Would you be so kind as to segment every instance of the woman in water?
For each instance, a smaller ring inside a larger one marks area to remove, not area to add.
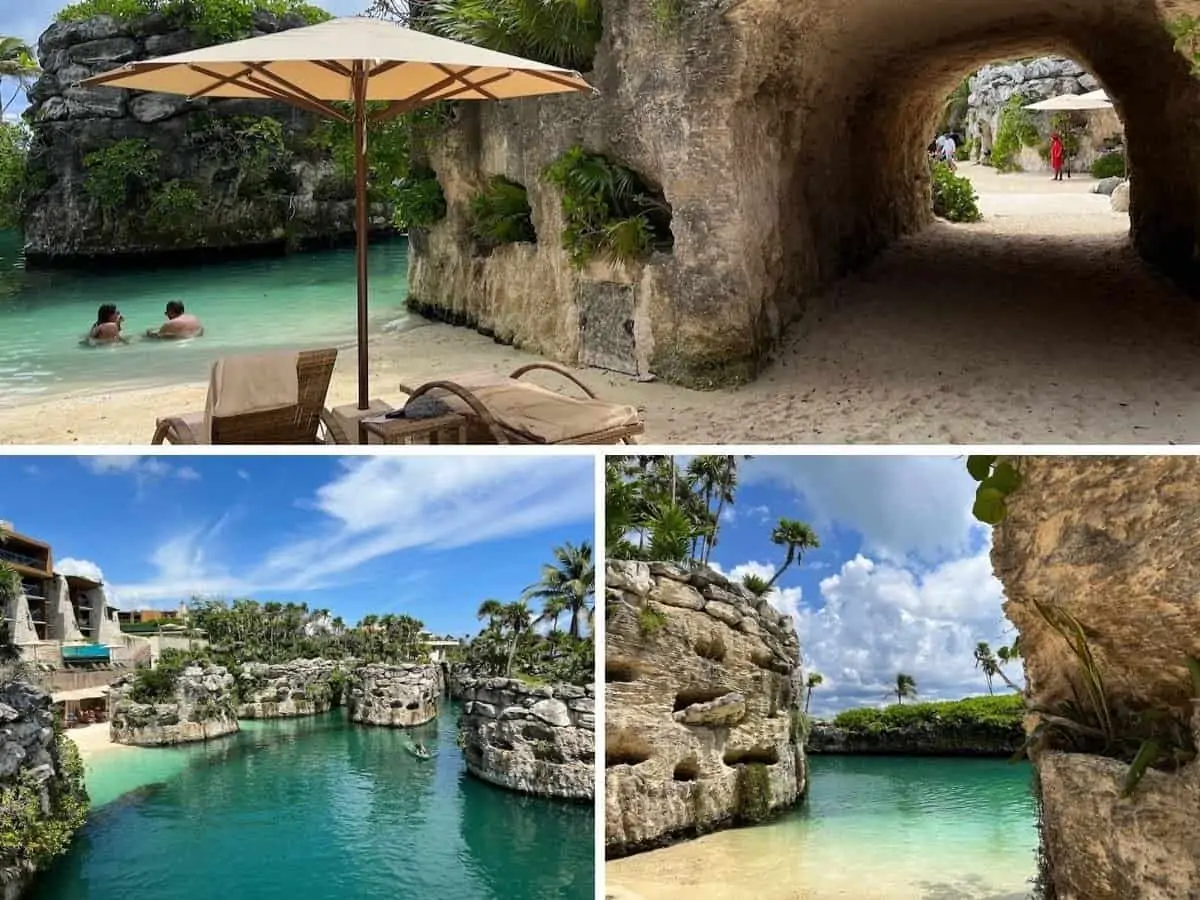
[[[87,344],[104,344],[120,342],[126,342],[126,338],[121,333],[121,328],[124,320],[116,305],[112,304],[103,304],[98,309],[96,322],[91,328],[85,340]]]

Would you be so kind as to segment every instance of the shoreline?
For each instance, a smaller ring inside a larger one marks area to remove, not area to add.
[[[110,727],[108,723],[97,723],[89,725],[65,730],[64,735],[70,739],[76,746],[85,765],[90,761],[117,751],[129,751],[137,748],[113,742],[109,738]]]

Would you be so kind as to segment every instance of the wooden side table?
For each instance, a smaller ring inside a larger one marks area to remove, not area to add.
[[[359,425],[361,443],[379,443],[393,445],[438,444],[467,444],[467,420],[465,416],[455,413],[447,413],[438,416],[418,419],[375,417],[361,419]]]

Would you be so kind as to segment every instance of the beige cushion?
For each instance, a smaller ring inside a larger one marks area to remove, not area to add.
[[[204,418],[204,430],[205,442],[211,442],[211,419],[286,408],[299,402],[298,352],[278,352],[256,355],[228,357],[217,360],[212,368]]]
[[[472,391],[503,426],[532,440],[549,443],[561,443],[616,428],[626,428],[640,424],[640,415],[635,407],[598,400],[570,397],[531,383],[510,380],[503,384],[480,387]],[[470,412],[459,398],[442,394],[443,398],[457,411]]]

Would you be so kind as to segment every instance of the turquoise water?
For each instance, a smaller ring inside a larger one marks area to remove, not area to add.
[[[804,806],[769,825],[725,832],[607,864],[609,884],[628,888],[648,900],[730,900],[753,897],[765,900],[841,898],[903,900],[1015,900],[1027,897],[1036,871],[1037,829],[1030,766],[999,760],[846,756],[812,757],[810,789]]]
[[[96,809],[68,853],[37,879],[30,896],[36,900],[241,900],[514,900],[582,900],[593,897],[593,808],[523,797],[468,777],[455,738],[455,710],[450,709],[434,724],[409,731],[349,726],[340,713],[298,720],[251,723],[238,735],[190,748],[121,750],[97,757],[87,776]],[[419,761],[402,748],[409,735],[439,749],[435,760]]]
[[[187,382],[206,379],[212,361],[223,355],[271,350],[353,345],[356,326],[356,285],[353,248],[178,268],[137,270],[121,267],[53,271],[24,269],[19,236],[13,232],[0,233],[0,407],[76,390]],[[399,238],[370,247],[370,329],[373,334],[404,319],[403,303],[407,293],[407,241]],[[163,308],[170,299],[179,299],[204,322],[205,336],[187,342],[140,341],[138,335],[164,321]],[[135,339],[128,345],[82,348],[78,342],[95,320],[98,305],[114,302],[125,316],[124,332]]]

